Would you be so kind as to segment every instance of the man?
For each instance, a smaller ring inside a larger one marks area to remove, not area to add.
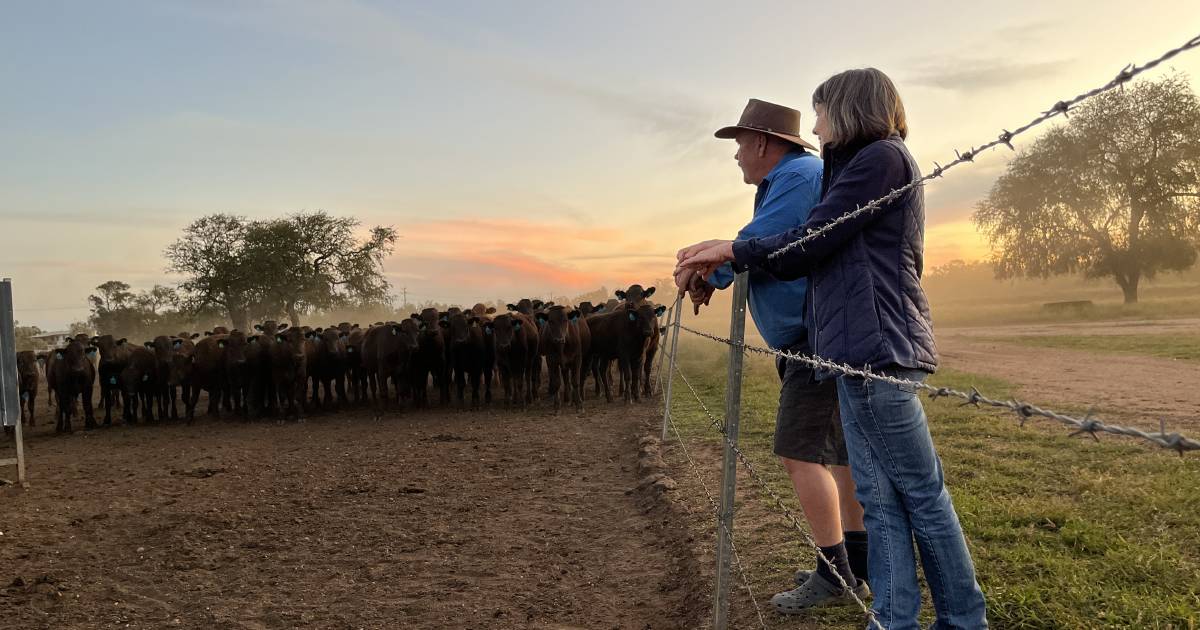
[[[866,583],[867,543],[862,507],[857,503],[838,411],[836,388],[832,381],[818,382],[809,366],[799,362],[777,359],[777,367],[782,383],[773,450],[787,470],[816,542],[829,563],[818,561],[817,570],[797,572],[798,588],[776,595],[771,602],[780,613],[797,613],[814,606],[851,602],[837,575],[861,598],[869,593]],[[735,157],[746,184],[757,186],[752,220],[737,233],[738,240],[779,233],[804,224],[811,209],[820,199],[823,167],[814,147],[799,136],[800,113],[796,110],[751,98],[737,125],[717,130],[716,137],[737,141]],[[780,281],[761,270],[749,272],[749,304],[755,323],[768,346],[809,355],[804,307],[806,280]],[[728,263],[705,279],[689,269],[676,269],[675,280],[681,292],[688,291],[696,310],[708,302],[715,289],[729,287],[735,274]]]

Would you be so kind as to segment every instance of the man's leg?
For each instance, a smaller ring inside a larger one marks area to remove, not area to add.
[[[838,544],[843,541],[843,530],[839,497],[839,488],[833,473],[825,465],[781,457],[784,466],[791,480],[805,516],[811,527],[814,539],[818,545],[824,547]],[[837,467],[844,469],[848,472],[848,467]],[[861,520],[861,507],[858,515]]]

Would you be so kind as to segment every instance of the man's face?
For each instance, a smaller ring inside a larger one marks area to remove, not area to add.
[[[746,184],[756,185],[760,184],[770,170],[770,166],[764,167],[766,160],[764,155],[766,142],[764,134],[752,131],[743,130],[734,138],[738,148],[734,156],[743,174],[743,179]]]

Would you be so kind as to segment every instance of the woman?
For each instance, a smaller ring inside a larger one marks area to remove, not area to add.
[[[783,280],[808,276],[810,289],[806,296],[810,342],[814,355],[910,381],[921,381],[936,369],[937,360],[928,302],[921,286],[924,216],[922,187],[916,187],[886,205],[832,227],[829,231],[772,259],[770,254],[833,220],[920,177],[918,169],[902,141],[908,133],[902,101],[888,76],[870,68],[843,72],[828,79],[812,94],[816,118],[814,132],[821,141],[825,167],[821,200],[804,226],[774,236],[740,241],[706,241],[679,251],[679,266],[706,274],[727,261],[741,270],[758,267]],[[915,537],[937,615],[934,628],[986,629],[985,603],[943,475],[915,388],[827,372],[822,378],[837,378],[843,427],[859,501],[863,504],[870,545],[868,565],[877,619],[889,630],[918,629],[920,594],[912,542]]]

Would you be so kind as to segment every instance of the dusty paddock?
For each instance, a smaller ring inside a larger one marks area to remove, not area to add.
[[[1066,335],[1195,334],[1200,328],[1200,318],[1156,321],[1135,321],[950,328],[937,330],[937,338],[942,366],[960,371],[999,377],[1015,384],[1019,395],[1031,401],[1050,405],[1066,403],[1086,409],[1091,408],[1103,419],[1127,423],[1146,429],[1158,430],[1158,419],[1165,421],[1169,430],[1191,435],[1200,432],[1200,364],[1155,357],[1103,353],[1070,349],[1033,347],[1005,342],[1003,338],[1020,335]]]
[[[708,602],[686,523],[655,486],[639,487],[639,439],[658,412],[653,402],[633,407],[595,406],[585,413],[426,411],[374,421],[368,411],[319,416],[300,426],[199,419],[192,428],[177,424],[108,428],[61,437],[46,433],[47,417],[28,442],[32,489],[0,488],[0,628],[639,628],[684,628],[701,626]]]

